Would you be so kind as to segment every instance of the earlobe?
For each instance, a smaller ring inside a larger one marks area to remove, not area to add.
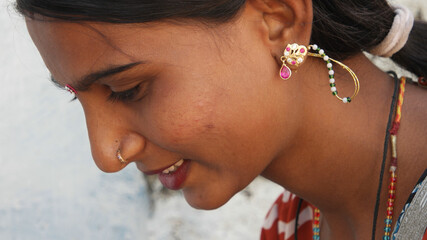
[[[301,0],[297,1],[293,0],[252,0],[250,2],[254,8],[262,13],[262,21],[264,22],[268,35],[265,39],[271,47],[272,52],[280,56],[284,48],[287,44],[296,42],[302,45],[308,45],[310,41],[313,15],[312,3],[311,0]]]

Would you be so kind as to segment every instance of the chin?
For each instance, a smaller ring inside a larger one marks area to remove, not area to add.
[[[222,192],[219,194],[215,194],[207,192],[208,191],[201,192],[184,189],[183,191],[185,199],[190,206],[196,209],[207,210],[213,210],[218,208],[222,206],[230,200],[230,199],[234,194],[230,196],[228,196]]]

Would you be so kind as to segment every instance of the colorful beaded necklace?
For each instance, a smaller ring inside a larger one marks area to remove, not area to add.
[[[312,225],[313,231],[313,240],[319,240],[320,238],[320,210],[317,208],[315,208],[314,211],[313,226]]]
[[[397,177],[396,171],[397,167],[397,150],[396,145],[397,133],[400,125],[401,115],[401,111],[402,107],[406,81],[406,77],[400,77],[399,92],[397,99],[396,109],[395,116],[392,126],[388,131],[386,137],[387,139],[390,133],[390,138],[392,154],[389,171],[390,173],[390,181],[388,194],[387,207],[387,215],[384,221],[385,223],[384,233],[383,240],[390,240],[392,219],[394,207],[394,202],[395,198]],[[312,224],[313,236],[313,240],[320,240],[320,210],[314,206],[313,220]],[[373,239],[375,235],[376,215],[378,203],[377,204],[374,216]],[[298,219],[300,205],[303,200],[301,199],[298,205],[297,216]],[[396,74],[392,72],[396,81],[396,88],[398,84]],[[393,95],[392,110],[395,103],[395,97]],[[384,152],[386,152],[387,148],[387,144],[385,144]],[[297,231],[295,232],[295,239],[297,239]],[[382,180],[382,169],[380,176]],[[377,196],[377,202],[379,201],[379,196]],[[380,179],[380,187],[382,182]],[[297,221],[295,228],[297,229]]]
[[[387,206],[387,216],[385,220],[385,224],[383,240],[390,240],[392,219],[394,210],[394,204],[396,189],[397,176],[396,172],[397,166],[397,143],[396,145],[397,134],[400,124],[401,114],[401,110],[403,103],[404,92],[405,90],[406,78],[401,76],[400,80],[400,84],[399,93],[396,110],[395,117],[392,127],[390,130],[390,136],[392,155],[390,167],[389,171],[390,173],[390,179]]]

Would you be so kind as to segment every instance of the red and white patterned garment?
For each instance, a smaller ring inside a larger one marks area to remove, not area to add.
[[[261,240],[294,240],[295,224],[296,214],[298,203],[300,198],[286,190],[284,191],[275,202],[268,213],[261,231]],[[298,219],[298,239],[303,240],[308,239],[312,239],[313,233],[312,224],[314,213],[314,206],[305,201],[302,201]]]
[[[294,240],[296,212],[300,198],[290,192],[285,190],[274,203],[267,215],[261,232],[261,240]],[[298,240],[309,240],[313,239],[313,228],[312,228],[314,212],[314,206],[305,201],[302,201],[298,219]],[[427,240],[427,229],[425,229],[424,234],[421,240]],[[427,177],[427,169],[423,176]],[[410,204],[411,199],[407,200]]]

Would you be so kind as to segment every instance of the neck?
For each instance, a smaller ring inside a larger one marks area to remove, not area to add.
[[[299,96],[311,96],[309,101],[302,99],[298,102],[299,107],[303,109],[299,115],[300,122],[293,140],[292,148],[287,148],[271,164],[266,170],[263,175],[318,207],[322,211],[323,219],[322,239],[370,239],[372,228],[372,221],[381,164],[383,156],[386,129],[394,85],[392,78],[372,64],[362,53],[344,62],[348,66],[356,73],[360,80],[361,90],[358,96],[350,103],[344,104],[334,97],[329,91],[329,87],[327,70],[323,61],[311,58],[305,65],[309,65],[311,70],[300,69],[307,74],[303,78],[289,80],[295,80],[289,88],[300,89]],[[419,174],[408,174],[399,177],[397,194],[399,194],[395,208],[395,220],[413,186],[423,169],[421,167]],[[351,96],[354,90],[353,80],[346,71],[335,65],[336,83],[339,95],[343,97]],[[385,214],[385,205],[387,192],[389,156],[386,161],[386,166],[377,224],[377,239],[381,236]],[[406,158],[404,163],[399,159],[399,169],[404,169],[416,163]],[[411,151],[410,147],[401,146],[403,151]],[[402,122],[401,131],[410,128],[409,124],[404,127]],[[411,120],[418,121],[422,125],[422,117]],[[410,119],[404,114],[412,114],[403,111],[403,118]],[[427,161],[419,163],[427,167]],[[420,147],[414,151],[419,151],[426,148]],[[427,128],[423,131],[427,135]]]

